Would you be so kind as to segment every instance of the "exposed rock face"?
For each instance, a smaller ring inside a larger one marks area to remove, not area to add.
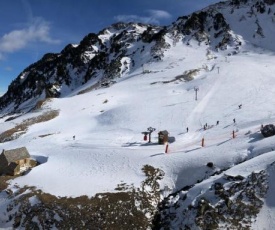
[[[164,174],[162,170],[153,167],[149,165],[145,165],[142,169],[146,177],[139,189],[125,183],[118,185],[117,192],[111,193],[100,193],[91,198],[84,196],[74,198],[66,197],[56,197],[50,194],[44,193],[40,190],[33,188],[23,188],[14,193],[10,191],[9,195],[5,195],[10,201],[5,210],[6,215],[5,223],[9,223],[9,225],[16,229],[107,229],[152,229],[152,218],[156,210],[156,206],[160,199],[159,181],[163,178]]]
[[[195,197],[192,193],[191,188],[177,192],[176,194],[171,195],[161,203],[160,214],[158,217],[159,228],[168,229],[250,229],[253,220],[259,212],[263,204],[262,198],[264,197],[268,189],[267,174],[265,170],[258,173],[253,173],[246,178],[239,176],[234,177],[225,175],[219,179],[207,190],[202,192]]]
[[[98,82],[114,79],[135,68],[134,60],[138,56],[142,55],[144,50],[140,49],[142,43],[144,48],[151,42],[152,54],[144,60],[147,61],[154,57],[160,48],[162,49],[163,40],[157,34],[163,28],[158,26],[130,23],[118,23],[101,31],[97,34],[91,33],[84,37],[80,44],[76,45],[69,44],[58,54],[49,53],[44,55],[42,59],[26,68],[10,85],[7,92],[0,98],[0,109],[6,108],[7,112],[18,112],[22,109],[20,106],[23,102],[52,97],[62,97],[71,92],[80,86],[86,84],[89,80],[94,79]],[[130,52],[128,47],[136,45],[136,50]]]

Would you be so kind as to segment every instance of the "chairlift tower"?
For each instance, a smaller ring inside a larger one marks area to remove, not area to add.
[[[149,135],[149,139],[148,143],[151,143],[151,133],[155,131],[157,129],[150,127],[146,129],[149,130],[141,133],[144,134],[144,137],[148,135]]]
[[[147,128],[149,136],[149,141],[147,142],[151,143],[151,133],[157,129],[150,127],[148,128]]]
[[[197,92],[199,91],[199,87],[194,87],[195,95],[195,100],[197,100]]]

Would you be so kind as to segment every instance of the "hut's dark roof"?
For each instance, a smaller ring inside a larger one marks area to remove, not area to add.
[[[17,161],[23,159],[30,158],[30,155],[26,147],[20,147],[22,148],[18,148],[9,150],[3,150],[2,154],[4,155],[9,163]]]
[[[160,131],[159,134],[168,135],[169,134],[167,130],[162,130],[164,131]]]

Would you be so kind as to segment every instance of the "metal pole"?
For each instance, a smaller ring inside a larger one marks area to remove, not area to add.
[[[168,153],[168,144],[166,144],[165,153]]]
[[[151,143],[151,133],[157,129],[150,127],[146,129],[149,131],[149,143]]]
[[[195,93],[195,100],[197,100],[197,93],[199,89],[198,87],[194,87]]]

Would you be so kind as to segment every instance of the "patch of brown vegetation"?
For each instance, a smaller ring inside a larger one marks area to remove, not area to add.
[[[4,132],[0,134],[0,143],[7,142],[5,141],[10,141],[16,139],[27,131],[28,127],[34,124],[48,121],[58,116],[59,112],[60,111],[54,110],[50,111],[48,111],[36,117],[31,118],[24,120],[21,124],[17,124],[15,127],[5,131]]]
[[[51,98],[46,98],[42,100],[40,100],[38,101],[33,109],[33,111],[41,109],[47,102],[51,101]]]
[[[19,189],[16,193],[12,194],[11,201],[6,210],[8,217],[7,222],[11,222],[13,228],[40,229],[50,229],[54,228],[61,229],[139,229],[151,229],[152,225],[152,219],[148,217],[148,213],[154,214],[156,210],[155,200],[159,200],[158,179],[162,179],[163,172],[148,165],[143,168],[143,172],[146,174],[147,178],[142,184],[141,188],[136,188],[132,185],[128,186],[126,183],[122,183],[119,187],[120,192],[114,193],[100,193],[90,198],[87,196],[82,196],[74,198],[62,197],[57,197],[33,188],[27,187]]]
[[[199,73],[200,69],[191,69],[193,70],[188,70],[186,71],[181,75],[176,76],[174,79],[167,81],[155,82],[151,83],[151,85],[155,84],[160,83],[166,84],[178,81],[190,81],[194,79],[194,75],[195,76]]]
[[[0,176],[0,191],[2,191],[6,189],[7,189],[8,185],[7,181],[11,179],[13,179],[16,177],[14,176]]]
[[[225,175],[219,179],[206,191],[198,196],[192,201],[188,201],[188,190],[183,190],[175,193],[163,200],[160,205],[160,213],[158,213],[156,220],[157,229],[171,229],[171,227],[178,229],[245,229],[250,229],[253,222],[263,206],[263,198],[267,195],[268,185],[267,174],[265,170],[258,172],[252,172],[248,177],[236,176],[231,176]],[[179,212],[174,210],[182,210]],[[207,199],[208,196],[212,199]]]

